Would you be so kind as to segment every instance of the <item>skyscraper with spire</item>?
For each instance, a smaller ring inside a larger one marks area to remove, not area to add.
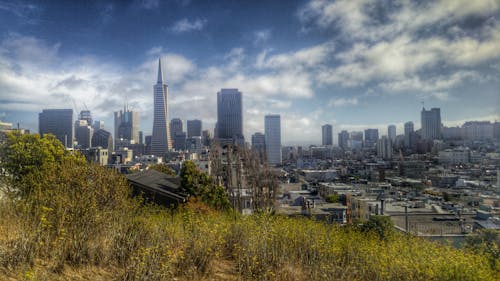
[[[164,83],[163,78],[161,63],[161,59],[159,59],[158,70],[158,76],[156,85],[154,85],[154,115],[153,128],[151,142],[151,154],[160,156],[164,156],[168,150],[172,149],[172,144],[170,134],[168,118],[168,86]]]

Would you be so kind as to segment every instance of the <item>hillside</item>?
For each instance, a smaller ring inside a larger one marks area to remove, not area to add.
[[[145,204],[130,196],[130,189],[123,176],[99,166],[86,164],[78,155],[71,155],[53,140],[31,136],[13,136],[2,149],[2,197],[0,207],[0,280],[17,280],[499,280],[499,262],[484,254],[467,249],[458,249],[395,233],[381,221],[374,220],[361,226],[339,227],[305,219],[291,218],[265,213],[243,217],[231,211],[216,211],[204,203],[192,199],[185,207],[175,210]]]

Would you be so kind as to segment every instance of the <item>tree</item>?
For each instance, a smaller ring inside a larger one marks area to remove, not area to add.
[[[372,232],[377,233],[380,239],[385,240],[389,237],[394,233],[394,227],[390,217],[381,215],[371,215],[369,219],[369,220],[362,224],[361,229],[362,231],[367,232]]]
[[[172,176],[176,176],[176,175],[175,171],[171,168],[163,164],[153,164],[148,166],[148,169],[153,169],[158,171]]]
[[[4,176],[11,178],[14,189],[14,193],[21,196],[25,196],[31,192],[34,183],[32,177],[36,172],[41,170],[45,166],[53,164],[57,165],[62,163],[67,160],[73,160],[81,164],[85,164],[85,158],[78,153],[74,154],[65,149],[61,142],[51,134],[46,135],[42,138],[37,134],[22,134],[16,131],[7,134],[7,138],[0,148],[0,169]]]
[[[184,191],[192,196],[199,198],[203,202],[216,209],[221,210],[227,210],[231,209],[231,205],[228,200],[227,195],[223,187],[216,185],[211,177],[205,173],[201,172],[192,161],[185,161],[181,170],[181,187]]]
[[[476,253],[483,254],[487,256],[490,262],[490,266],[494,269],[500,269],[500,236],[498,230],[488,229],[483,229],[467,237],[466,242],[466,247]]]

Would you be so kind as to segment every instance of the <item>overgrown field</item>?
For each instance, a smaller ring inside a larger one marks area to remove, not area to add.
[[[378,223],[371,227],[337,227],[306,219],[294,219],[266,213],[242,217],[230,211],[215,211],[203,203],[194,201],[174,211],[156,206],[146,205],[130,197],[130,189],[123,176],[99,166],[87,164],[78,157],[62,152],[60,147],[51,147],[49,142],[37,147],[40,138],[12,140],[2,156],[4,173],[1,184],[3,194],[0,203],[0,280],[286,280],[500,280],[499,262],[484,254],[465,249],[456,249],[409,236],[377,231]],[[13,145],[24,141],[15,154]]]

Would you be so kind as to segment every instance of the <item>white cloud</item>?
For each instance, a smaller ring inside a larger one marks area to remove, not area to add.
[[[268,41],[271,36],[271,30],[269,29],[262,29],[264,30],[259,30],[254,32],[253,37],[254,35],[254,44],[259,44]]]
[[[202,30],[207,23],[207,19],[197,19],[190,21],[188,18],[184,18],[180,20],[174,23],[174,24],[171,28],[172,31],[176,33],[181,33],[186,32],[197,31]]]
[[[337,107],[346,106],[357,105],[358,103],[358,98],[354,97],[355,98],[333,98],[328,101],[328,106],[331,107]]]
[[[302,67],[314,68],[326,62],[332,54],[334,50],[334,45],[330,42],[321,44],[310,47],[301,49],[297,51],[274,55],[268,55],[272,50],[265,50],[257,56],[256,65],[257,68],[286,69],[296,69]]]

